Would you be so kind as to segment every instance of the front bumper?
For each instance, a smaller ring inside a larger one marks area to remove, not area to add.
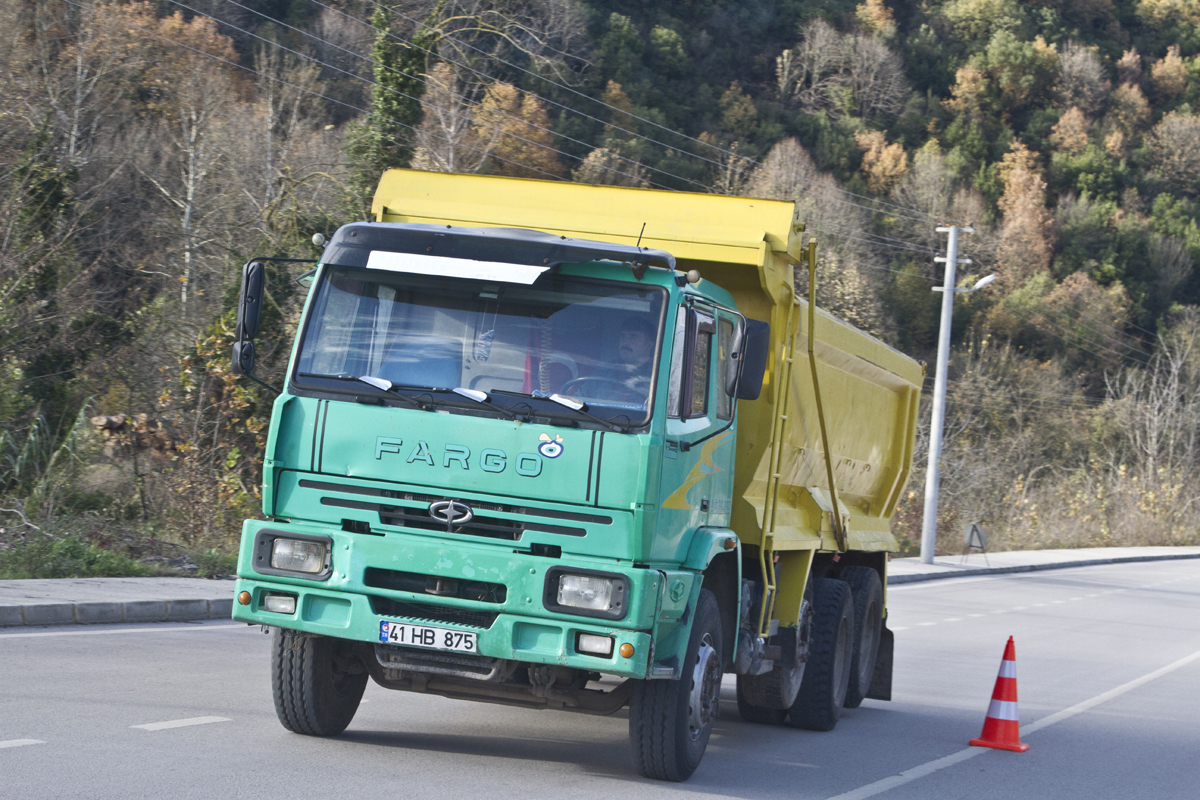
[[[380,621],[403,621],[476,633],[479,655],[538,664],[550,664],[635,678],[647,678],[652,646],[652,635],[662,573],[592,561],[554,559],[534,556],[498,546],[395,533],[380,536],[357,534],[318,524],[298,523],[282,524],[247,519],[244,525],[235,594],[249,593],[249,603],[234,602],[233,619],[358,641],[380,643]],[[542,605],[546,573],[551,567],[575,567],[623,574],[629,581],[626,615],[618,621],[550,612]],[[259,531],[268,528],[281,533],[328,537],[333,544],[329,576],[323,580],[260,574],[254,570],[254,542]],[[364,584],[367,568],[505,585],[507,592],[503,603],[491,603],[380,588]],[[580,632],[614,637],[612,656],[603,657],[575,651]],[[262,597],[268,593],[285,593],[297,597],[294,614],[265,611]],[[401,615],[382,610],[399,601],[410,614]],[[626,658],[619,653],[623,643],[633,646],[633,656]],[[430,616],[417,614],[416,609],[428,605]],[[463,622],[447,621],[461,611]]]

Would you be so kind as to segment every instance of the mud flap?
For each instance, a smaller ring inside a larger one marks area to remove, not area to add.
[[[870,699],[890,701],[891,697],[893,663],[894,633],[888,629],[885,622],[881,634],[873,677],[866,697]]]

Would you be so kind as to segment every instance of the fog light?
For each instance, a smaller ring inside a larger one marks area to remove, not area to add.
[[[620,655],[625,658],[631,658],[634,654],[634,648],[632,644],[628,643],[623,643],[619,649]]]
[[[576,648],[578,652],[607,657],[611,657],[613,650],[614,642],[612,637],[602,636],[593,634],[579,633],[577,641]]]
[[[595,576],[564,574],[560,578],[557,596],[558,603],[563,606],[596,611],[605,611],[610,608],[613,590],[613,579]]]
[[[265,594],[262,601],[264,610],[277,613],[286,614],[294,614],[296,607],[296,598],[293,596],[277,594]]]
[[[314,574],[321,573],[325,567],[327,546],[325,542],[278,538],[273,541],[270,563],[273,568],[287,571]]]
[[[238,602],[242,605],[250,605],[252,597],[250,593],[246,591],[243,591],[238,594]]]

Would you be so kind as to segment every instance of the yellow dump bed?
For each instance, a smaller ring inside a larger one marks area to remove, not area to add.
[[[731,293],[743,314],[770,323],[773,358],[759,400],[740,403],[732,526],[744,544],[775,550],[894,550],[898,547],[888,523],[910,473],[923,366],[873,337],[819,310],[815,322],[814,350],[845,542],[835,541],[833,511],[808,351],[809,305],[795,296],[794,268],[805,261],[799,238],[803,228],[792,203],[757,199],[497,177],[389,170],[381,180],[372,209],[377,221],[527,228],[573,237],[627,244],[635,243],[672,252],[681,270],[692,269]]]

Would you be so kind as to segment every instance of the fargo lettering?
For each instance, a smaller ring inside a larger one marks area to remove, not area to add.
[[[505,451],[497,449],[483,449],[474,457],[470,446],[448,443],[438,452],[426,441],[417,441],[404,461],[408,464],[425,464],[432,467],[469,471],[472,466],[472,459],[483,472],[497,474],[505,472],[509,468],[510,458]],[[540,454],[524,452],[518,454],[513,461],[516,473],[524,477],[538,477],[541,473],[544,461]],[[375,459],[381,460],[390,455],[401,455],[404,442],[401,438],[377,437],[375,448]]]

